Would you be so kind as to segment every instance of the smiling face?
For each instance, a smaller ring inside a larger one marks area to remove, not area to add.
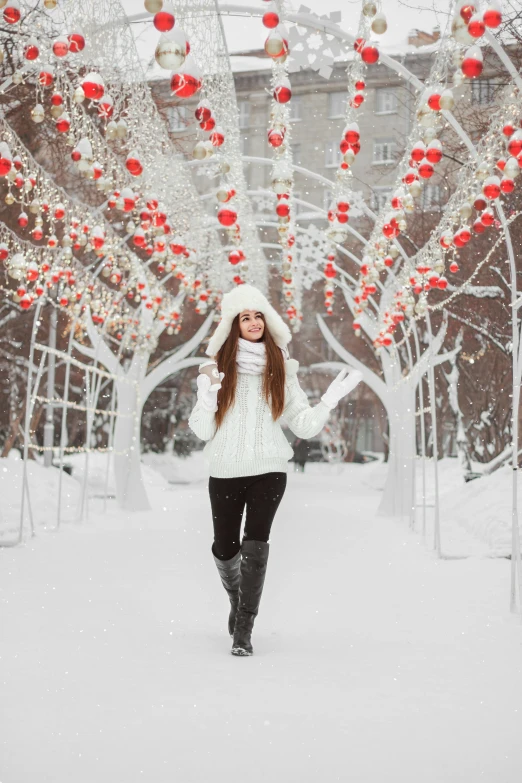
[[[239,318],[240,336],[245,339],[251,341],[259,341],[263,335],[265,326],[262,315],[259,311],[251,310],[246,310],[241,313]]]

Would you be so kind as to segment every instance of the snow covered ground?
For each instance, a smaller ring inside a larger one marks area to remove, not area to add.
[[[57,472],[32,465],[31,488],[38,535],[20,547],[0,550],[1,644],[0,780],[4,783],[136,783],[224,783],[236,778],[254,783],[355,781],[359,783],[499,783],[519,779],[522,762],[522,624],[509,610],[509,560],[497,556],[505,533],[504,496],[509,477],[499,473],[463,486],[454,460],[439,465],[446,489],[442,497],[443,549],[451,558],[438,560],[431,550],[430,508],[425,542],[420,518],[411,532],[407,520],[390,520],[376,515],[385,467],[379,464],[342,466],[308,465],[305,475],[289,473],[289,487],[274,525],[265,589],[254,633],[254,658],[233,658],[226,630],[227,600],[210,555],[211,521],[200,454],[185,462],[149,454],[145,470],[153,511],[131,515],[118,511],[112,499],[101,515],[105,469],[98,458],[89,481],[89,521],[74,523],[80,485],[75,478],[65,477],[67,523],[53,533]],[[0,460],[1,533],[4,538],[15,530],[21,462]]]

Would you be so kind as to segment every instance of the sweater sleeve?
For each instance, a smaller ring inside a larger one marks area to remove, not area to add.
[[[188,423],[189,427],[200,440],[208,441],[212,439],[216,431],[215,422],[215,413],[207,410],[198,402],[197,402],[189,418]]]
[[[305,392],[301,389],[296,375],[298,363],[291,359],[286,365],[294,365],[287,369],[286,397],[283,417],[292,431],[298,437],[307,439],[313,437],[319,433],[325,424],[330,414],[330,408],[321,401],[314,407],[310,406]]]

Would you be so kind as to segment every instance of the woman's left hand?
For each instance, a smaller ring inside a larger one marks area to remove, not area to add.
[[[363,374],[357,370],[348,371],[348,369],[343,369],[330,385],[325,393],[321,398],[325,405],[332,409],[336,407],[340,399],[353,390],[363,378]]]

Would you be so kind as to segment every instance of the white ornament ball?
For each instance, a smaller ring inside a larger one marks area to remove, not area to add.
[[[166,70],[176,71],[184,64],[186,57],[186,38],[184,34],[180,29],[175,27],[167,34],[162,34],[155,51],[155,59],[160,66]]]

